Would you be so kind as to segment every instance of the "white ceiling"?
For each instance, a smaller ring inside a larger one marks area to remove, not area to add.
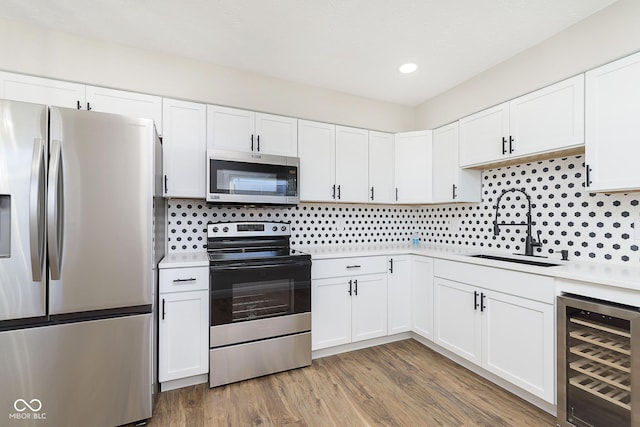
[[[0,17],[22,21],[80,35],[196,59],[384,101],[414,106],[442,92],[544,40],[614,2],[616,0],[0,0]],[[404,62],[416,62],[420,68],[413,75],[401,75],[396,69]]]

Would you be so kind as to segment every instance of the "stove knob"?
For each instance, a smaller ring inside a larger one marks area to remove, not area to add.
[[[226,225],[223,229],[223,232],[228,232],[229,230],[229,229]]]
[[[213,227],[212,230],[215,234],[216,233],[218,232],[218,227]]]
[[[272,231],[276,232],[278,228],[276,227],[278,226],[273,226],[272,229]]]
[[[281,229],[283,232],[286,231],[286,226],[282,226]]]

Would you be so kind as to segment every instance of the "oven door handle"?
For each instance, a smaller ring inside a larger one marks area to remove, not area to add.
[[[297,262],[292,262],[272,264],[259,264],[255,265],[247,264],[240,266],[232,266],[224,265],[214,266],[210,266],[210,269],[214,271],[227,271],[248,270],[268,268],[277,268],[297,266],[309,266],[311,265],[310,261],[295,261]]]

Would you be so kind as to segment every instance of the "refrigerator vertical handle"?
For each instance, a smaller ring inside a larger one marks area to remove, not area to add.
[[[50,271],[52,280],[60,280],[60,275],[61,265],[63,232],[62,228],[63,220],[63,204],[64,206],[63,193],[61,146],[61,142],[57,140],[51,140],[51,156],[49,174],[48,178],[47,213],[48,249]]]
[[[29,203],[29,229],[30,253],[32,276],[34,282],[38,282],[42,280],[42,269],[44,254],[45,189],[45,141],[41,139],[35,139],[34,144],[31,169]]]

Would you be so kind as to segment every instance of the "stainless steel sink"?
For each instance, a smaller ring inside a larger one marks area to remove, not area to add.
[[[530,259],[505,257],[492,255],[482,254],[475,254],[466,256],[475,258],[488,259],[492,260],[509,262],[530,265],[542,267],[548,267],[559,266],[563,264],[548,261],[536,260]]]

